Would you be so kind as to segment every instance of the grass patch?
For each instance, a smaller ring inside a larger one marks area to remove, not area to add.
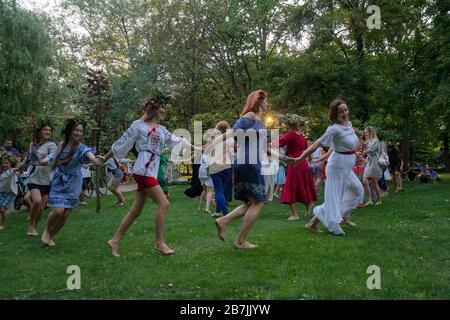
[[[450,299],[450,243],[450,176],[446,174],[441,182],[435,184],[405,183],[405,193],[391,193],[380,208],[374,206],[355,211],[352,218],[359,228],[347,231],[346,237],[336,237],[326,234],[310,234],[303,229],[306,217],[296,222],[287,222],[289,207],[277,204],[266,205],[248,239],[260,247],[250,251],[234,250],[232,244],[242,221],[234,222],[227,230],[227,244],[218,240],[212,217],[197,211],[198,201],[187,198],[183,193],[186,186],[173,186],[170,211],[166,223],[166,239],[168,244],[178,250],[178,255],[164,257],[153,251],[155,205],[148,204],[144,212],[122,240],[120,259],[112,257],[105,243],[112,236],[129,207],[134,196],[133,192],[125,194],[129,204],[125,207],[117,207],[111,195],[104,199],[102,214],[95,214],[95,200],[86,207],[77,207],[65,227],[56,238],[57,246],[49,249],[43,247],[38,238],[27,238],[27,213],[21,212],[9,215],[6,229],[0,232],[0,298],[7,299],[273,299]],[[69,265],[78,265],[81,269],[81,290],[68,291],[66,285],[68,275],[66,271]],[[366,284],[369,275],[366,271],[369,265],[378,265],[381,269],[381,290],[368,290]],[[45,217],[37,229],[42,233],[44,227]],[[240,204],[234,201],[232,208]]]

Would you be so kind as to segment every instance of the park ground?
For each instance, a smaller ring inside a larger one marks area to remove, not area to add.
[[[166,238],[169,245],[177,249],[175,256],[163,256],[153,251],[155,205],[148,204],[144,212],[123,239],[120,258],[112,257],[106,243],[112,236],[131,204],[134,192],[125,193],[129,205],[118,207],[111,195],[103,199],[102,213],[95,213],[95,201],[91,200],[89,206],[76,208],[65,227],[55,240],[58,244],[52,248],[44,248],[38,238],[27,238],[27,213],[23,211],[10,214],[7,221],[7,228],[0,232],[0,299],[249,299],[253,300],[278,299],[450,299],[450,175],[444,175],[442,181],[434,184],[421,184],[417,182],[405,182],[405,193],[390,193],[380,208],[374,206],[356,210],[351,218],[359,226],[355,229],[346,228],[347,236],[337,237],[325,233],[312,235],[303,229],[307,219],[302,217],[300,221],[287,222],[288,208],[277,203],[266,205],[249,237],[250,241],[259,245],[257,249],[247,251],[233,249],[233,240],[240,228],[240,221],[232,223],[227,231],[225,244],[218,239],[213,219],[207,214],[197,211],[198,200],[187,198],[183,193],[187,185],[171,186],[171,205],[166,224]],[[67,290],[68,269],[72,265],[80,266],[81,290]],[[369,290],[367,286],[368,267],[374,265],[380,268],[381,290]],[[43,231],[47,210],[38,230]],[[233,202],[231,207],[235,207],[239,202]]]

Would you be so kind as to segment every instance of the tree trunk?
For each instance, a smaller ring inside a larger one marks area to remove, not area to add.
[[[443,154],[443,158],[445,166],[445,170],[446,172],[450,172],[450,166],[449,147],[449,131],[448,129],[444,131],[443,137],[443,141],[444,147]]]
[[[410,167],[411,157],[411,147],[410,138],[408,134],[404,132],[402,132],[401,142],[400,146],[400,150],[402,155],[403,161],[403,172],[405,172],[409,170],[411,166]]]

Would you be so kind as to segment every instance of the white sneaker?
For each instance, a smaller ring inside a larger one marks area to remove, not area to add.
[[[79,202],[79,204],[84,206],[88,204],[86,201],[83,201]]]

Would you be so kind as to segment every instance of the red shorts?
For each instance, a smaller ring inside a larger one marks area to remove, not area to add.
[[[133,174],[133,177],[137,184],[137,186],[138,184],[137,191],[141,191],[145,189],[149,189],[151,188],[159,185],[158,181],[154,178],[153,177],[143,176],[135,174]]]

